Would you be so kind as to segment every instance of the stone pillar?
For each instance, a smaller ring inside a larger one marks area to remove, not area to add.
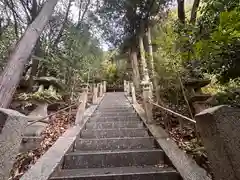
[[[149,82],[142,82],[143,92],[143,103],[147,119],[147,123],[150,124],[154,123],[153,122],[153,114],[152,112],[153,106],[149,101],[153,100],[152,99],[152,93],[151,89],[150,84]]]
[[[134,82],[130,83],[132,98],[132,104],[136,104],[137,103],[136,96],[135,88],[133,83]]]
[[[103,91],[105,91],[104,82],[103,80],[102,85],[102,94],[106,93]]]
[[[126,92],[126,80],[124,80],[124,92]]]
[[[128,81],[125,81],[124,90],[126,96],[128,93]]]
[[[126,95],[129,96],[130,92],[130,88],[129,85],[130,87],[130,82],[128,80],[126,83]]]
[[[98,88],[96,84],[93,84],[93,93],[92,102],[93,104],[97,104],[98,94]]]
[[[95,84],[97,85],[97,90],[98,92],[97,97],[100,97],[100,84],[99,83]]]
[[[88,88],[84,88],[79,100],[80,102],[80,106],[79,104],[78,110],[76,116],[75,124],[78,125],[82,125],[83,121],[83,117],[86,106],[87,101],[88,97]]]
[[[24,132],[28,122],[28,118],[22,114],[16,111],[8,109],[4,109],[0,108],[0,120],[5,123],[1,131],[0,138],[0,179],[3,180],[8,180],[10,173],[11,170],[16,157],[19,152],[20,145],[22,140],[22,136]]]
[[[103,86],[102,82],[100,83],[99,84],[99,97],[102,97],[103,95]]]
[[[94,83],[93,84],[89,84],[89,92],[93,93]]]
[[[203,143],[208,155],[208,158],[211,164],[212,170],[214,177],[214,179],[219,180],[235,180],[240,179],[240,118],[240,108],[233,108],[229,106],[215,106],[217,107],[210,108],[203,111],[195,116],[197,123],[197,127],[200,133]]]
[[[104,89],[103,92],[106,93],[107,91],[107,82],[105,81],[103,81],[103,85]]]
[[[150,89],[153,95],[153,93],[154,89],[153,84],[154,83],[150,82]]]

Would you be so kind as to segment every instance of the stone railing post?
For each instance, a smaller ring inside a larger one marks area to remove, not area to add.
[[[153,84],[154,83],[150,82],[150,89],[153,95],[153,93],[154,89]]]
[[[97,86],[97,90],[98,92],[97,97],[100,97],[100,84],[98,83],[95,85]]]
[[[92,93],[93,93],[94,84],[92,83],[93,84],[89,84],[89,92]]]
[[[125,84],[125,94],[128,95],[128,81],[126,81]]]
[[[195,116],[197,123],[197,127],[200,133],[203,143],[208,155],[208,158],[211,164],[214,179],[219,180],[235,180],[240,179],[240,118],[240,109],[227,106],[217,106],[212,108],[206,109]]]
[[[0,178],[1,180],[5,180],[9,179],[10,172],[11,170],[16,157],[19,152],[20,147],[22,139],[22,136],[25,131],[28,122],[28,118],[24,115],[16,111],[8,109],[4,109],[0,108],[0,118],[2,122],[5,122],[1,131],[0,136]]]
[[[105,81],[103,81],[103,88],[104,88],[103,92],[106,93],[107,91],[107,82]]]
[[[129,86],[130,82],[128,81],[126,81],[126,94],[128,97],[130,93],[130,89]]]
[[[100,83],[99,84],[99,97],[102,97],[103,95],[103,86],[102,82]]]
[[[131,88],[132,99],[132,103],[135,104],[137,103],[136,96],[135,88],[133,83],[134,82],[130,83],[130,88],[131,86],[130,90]]]
[[[126,80],[124,80],[124,92],[126,92]]]
[[[98,94],[98,88],[96,84],[93,84],[93,93],[92,102],[93,104],[97,104]]]
[[[153,114],[152,112],[153,106],[149,101],[153,100],[152,99],[152,93],[151,89],[150,84],[149,82],[144,82],[142,83],[143,91],[143,103],[147,119],[147,123],[152,124],[153,122]]]
[[[83,88],[83,92],[81,94],[79,99],[80,103],[76,116],[75,124],[77,125],[81,125],[83,122],[83,117],[86,106],[87,101],[88,97],[88,88],[84,87],[86,88]]]

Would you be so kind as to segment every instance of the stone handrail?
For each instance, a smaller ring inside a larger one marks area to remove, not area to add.
[[[85,125],[89,118],[96,109],[101,101],[104,95],[103,93],[100,97],[98,92],[100,91],[104,92],[104,89],[97,89],[101,87],[104,88],[104,85],[100,86],[95,84],[93,84],[92,93],[92,100],[94,101],[93,105],[86,109],[88,89],[87,88],[83,89],[83,91],[80,96],[79,101],[83,102],[79,105],[74,126],[69,129],[60,137],[58,139],[54,144],[36,163],[36,164],[31,167],[20,179],[21,180],[31,180],[35,179],[40,180],[48,180],[51,175],[59,166],[62,162],[65,154],[68,152],[73,150],[74,143],[83,129]]]
[[[239,133],[240,129],[240,109],[225,105],[205,109],[195,116],[194,120],[189,119],[189,121],[196,123],[196,129],[200,132],[200,136],[204,146],[207,152],[208,158],[211,164],[212,172],[214,179],[223,180],[240,180],[240,137]],[[152,116],[152,105],[156,105],[147,99],[152,98],[151,91],[148,84],[144,84],[143,89],[143,107],[145,112],[146,118],[146,123],[151,124],[154,122]],[[124,90],[127,96],[132,96],[132,103],[137,105],[135,89],[132,83],[124,81]],[[183,174],[185,174],[185,170],[183,170]],[[168,151],[168,149],[165,150]]]
[[[75,124],[77,125],[81,125],[83,121],[84,116],[84,111],[85,111],[88,100],[88,89],[87,87],[83,89],[83,91],[80,96],[79,101],[80,102],[81,102],[78,108],[78,110],[76,116]],[[93,84],[92,87],[92,104],[97,104],[97,101],[98,97],[102,97],[103,95],[106,91],[106,81],[96,84]]]
[[[6,122],[2,128],[0,134],[0,180],[8,180],[10,172],[16,157],[18,155],[21,143],[23,139],[23,135],[25,131],[28,124],[29,118],[26,116],[18,112],[13,110],[0,108],[0,120]],[[49,176],[48,172],[53,171],[54,167],[55,169],[67,150],[71,148],[71,147],[74,142],[75,138],[84,125],[89,115],[89,112],[86,112],[86,109],[88,90],[84,89],[79,99],[79,105],[78,110],[76,115],[75,126],[67,131],[63,136],[59,138],[58,142],[55,143],[63,148],[58,148],[52,147],[53,149],[45,156],[52,156],[58,159],[46,159],[46,157],[40,158],[38,168],[32,168],[28,174],[20,179],[32,179],[28,177],[38,176],[37,180],[47,180]],[[94,85],[95,89],[92,94],[93,98],[93,109],[90,113],[97,107],[97,105],[103,97],[103,95],[106,91],[106,82],[100,84],[99,89],[96,89],[96,85]],[[46,174],[37,171],[40,166],[46,170]],[[43,164],[48,165],[53,167],[49,167],[49,170],[41,166]],[[53,162],[45,162],[48,160]]]

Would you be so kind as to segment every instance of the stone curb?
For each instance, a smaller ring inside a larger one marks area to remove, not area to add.
[[[144,111],[140,104],[133,104],[131,103],[133,107],[137,113],[151,133],[155,138],[157,142],[163,150],[174,166],[180,174],[184,180],[211,180],[211,177],[209,177],[207,171],[202,168],[190,157],[182,150],[178,147],[176,143],[172,140],[162,127],[151,124],[147,124],[145,112]],[[126,96],[129,101],[131,102],[131,98],[127,96]]]
[[[83,123],[81,126],[77,125],[74,126],[69,129],[60,137],[58,139],[50,149],[32,166],[20,179],[21,180],[48,180],[51,175],[59,166],[62,162],[65,154],[70,151],[72,150],[74,144],[76,139],[84,127],[86,122],[88,121],[90,117],[97,108],[101,102],[104,97],[104,95],[101,97],[99,97],[97,105],[93,105],[88,108],[84,113]]]

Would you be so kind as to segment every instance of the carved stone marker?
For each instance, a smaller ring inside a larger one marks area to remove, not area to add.
[[[3,180],[7,180],[9,177],[9,175],[16,157],[19,151],[20,146],[22,139],[22,135],[28,122],[28,121],[27,117],[20,113],[16,111],[8,109],[4,109],[0,108],[0,119],[2,121],[7,121],[2,129],[0,136],[0,179]]]
[[[227,106],[217,106],[212,108],[207,109],[196,115],[195,118],[197,122],[197,126],[200,132],[200,134],[207,152],[209,160],[210,161],[214,177],[217,180],[236,180],[240,179],[240,109]]]

